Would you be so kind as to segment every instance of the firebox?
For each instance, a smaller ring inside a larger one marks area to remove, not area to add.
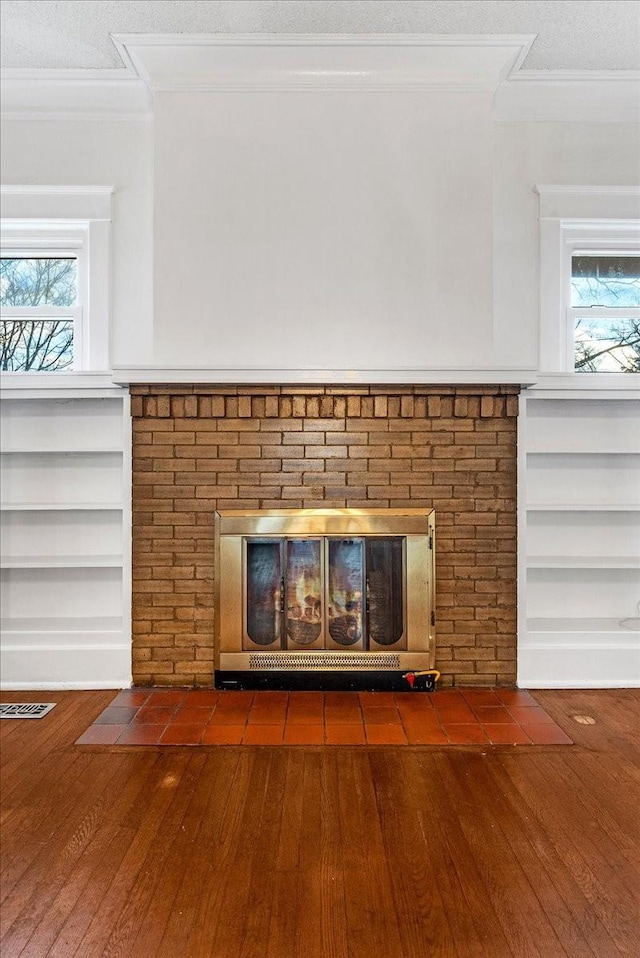
[[[215,686],[220,688],[407,689],[406,673],[433,669],[435,656],[435,518],[433,510],[406,509],[287,509],[255,511],[232,510],[215,513],[216,584],[215,607]]]

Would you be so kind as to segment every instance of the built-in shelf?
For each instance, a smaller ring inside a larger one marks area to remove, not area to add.
[[[632,616],[620,619],[612,618],[591,617],[581,618],[562,617],[544,618],[527,618],[527,628],[529,632],[542,633],[546,632],[551,633],[616,633],[628,635],[632,633],[640,632],[640,616]]]
[[[8,617],[0,620],[0,627],[5,637],[9,633],[53,633],[122,632],[123,622],[122,616],[91,616],[65,617],[43,616],[41,617]]]
[[[640,448],[604,447],[595,448],[592,446],[588,448],[560,448],[556,449],[547,447],[531,448],[527,450],[527,456],[561,456],[565,457],[570,456],[609,456],[640,455]]]
[[[578,569],[640,569],[640,556],[550,556],[528,555],[527,560],[527,567],[536,569],[541,568],[554,568],[561,569],[565,568]]]
[[[0,504],[1,511],[41,511],[78,510],[82,511],[91,510],[97,511],[110,510],[122,510],[123,506],[122,502],[84,502],[61,502],[57,503],[49,502],[4,502]]]
[[[0,556],[0,567],[5,569],[12,568],[21,569],[70,568],[91,568],[120,567],[123,563],[123,556],[119,554],[109,555],[27,555]]]
[[[94,390],[90,376],[76,386],[74,377],[64,377],[64,389],[59,380],[36,378],[29,381],[17,378],[14,389],[3,389],[2,418],[2,546],[0,586],[2,590],[2,683],[8,687],[77,688],[121,687],[130,681],[130,557],[127,546],[130,539],[130,414],[128,393],[115,387],[106,388],[99,376]]]
[[[526,687],[611,687],[640,685],[640,615],[636,609],[640,593],[640,408],[637,389],[610,395],[595,382],[589,394],[533,391],[523,397],[522,446],[520,459],[523,505],[520,568],[521,615],[519,632],[518,681]],[[626,377],[624,387],[631,385],[631,377]],[[627,618],[619,615],[623,610],[631,613]]]
[[[84,455],[122,455],[124,449],[116,447],[95,446],[95,447],[60,448],[51,446],[28,447],[24,446],[13,446],[8,448],[3,446],[3,455],[38,455],[42,454],[51,455],[71,456]]]
[[[596,503],[592,502],[546,502],[535,501],[527,503],[526,508],[529,511],[553,511],[576,512],[585,511],[612,512],[627,511],[631,512],[640,511],[640,502],[619,502],[615,503],[611,502],[600,502]]]

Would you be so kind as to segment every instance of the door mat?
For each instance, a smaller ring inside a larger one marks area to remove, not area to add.
[[[569,745],[573,742],[528,692],[523,690],[487,689],[441,690],[434,693],[225,691],[173,689],[133,689],[120,692],[76,742],[80,745],[348,745]]]

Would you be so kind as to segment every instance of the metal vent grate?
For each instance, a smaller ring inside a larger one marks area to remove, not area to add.
[[[41,718],[54,708],[57,703],[5,703],[0,705],[0,718],[19,719],[37,719]]]
[[[295,652],[293,653],[254,653],[249,656],[250,670],[264,670],[271,669],[286,670],[361,669],[365,670],[378,669],[400,669],[400,656],[392,653],[332,653],[328,652],[308,653]]]

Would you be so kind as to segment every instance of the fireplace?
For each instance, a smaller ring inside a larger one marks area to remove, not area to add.
[[[405,509],[283,509],[279,510],[233,510],[216,512],[216,655],[215,684],[222,688],[408,688],[404,673],[433,669],[435,654],[434,569],[435,510]]]
[[[516,488],[518,387],[507,385],[326,386],[153,384],[132,386],[133,446],[133,673],[135,685],[210,687],[221,667],[214,593],[226,576],[215,553],[214,514],[237,510],[263,514],[262,526],[237,534],[261,538],[269,510],[366,510],[434,512],[437,519],[436,647],[434,667],[441,672],[440,685],[512,685],[516,678],[517,548]],[[307,655],[326,654],[396,654],[397,646],[361,650],[357,642],[352,646],[238,649],[246,656],[259,653]],[[339,538],[359,538],[351,527],[334,533]],[[379,535],[402,536],[407,532],[387,529]],[[326,567],[328,547],[324,539],[320,550]],[[325,622],[322,643],[332,640]],[[295,533],[285,530],[272,533],[285,538]],[[242,578],[237,578],[237,595],[242,596]],[[281,569],[286,559],[279,547]]]

